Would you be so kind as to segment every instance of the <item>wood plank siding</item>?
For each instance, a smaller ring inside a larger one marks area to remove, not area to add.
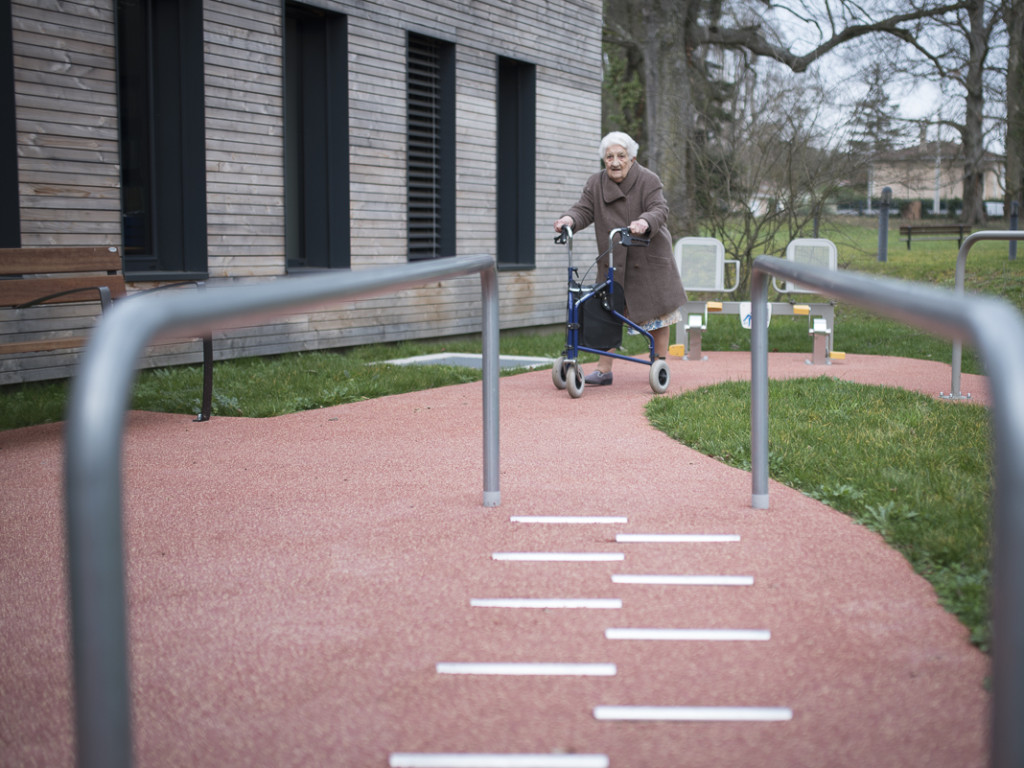
[[[456,254],[496,253],[498,74],[500,56],[534,67],[536,146],[517,160],[536,166],[534,265],[499,271],[501,329],[523,328],[561,323],[564,318],[565,249],[554,244],[551,222],[576,200],[586,176],[599,168],[602,0],[571,0],[558,4],[555,25],[549,0],[435,0],[424,4],[399,0],[312,0],[304,5],[344,17],[347,42],[349,269],[407,263],[407,176],[406,56],[410,32],[449,43],[454,49]],[[111,245],[123,248],[117,68],[117,0],[11,0],[21,247]],[[294,273],[286,256],[286,3],[281,0],[201,0],[202,16],[205,154],[206,267],[209,283],[269,281]],[[220,359],[479,332],[480,280],[473,276],[215,334],[215,356]],[[11,341],[61,331],[87,332],[96,319],[94,307],[64,306],[0,311],[0,339]],[[73,372],[79,351],[0,356],[0,384],[68,376]],[[143,366],[195,363],[202,359],[197,345],[184,343],[150,354]],[[592,237],[585,231],[576,242],[578,263],[596,256]],[[155,284],[127,270],[130,291]]]

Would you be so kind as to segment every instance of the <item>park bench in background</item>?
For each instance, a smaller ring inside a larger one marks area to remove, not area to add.
[[[912,238],[915,237],[919,240],[944,240],[957,239],[959,248],[964,238],[972,232],[972,226],[961,224],[952,224],[948,225],[900,225],[900,236],[906,238],[907,250],[911,249]]]
[[[0,249],[0,306],[18,310],[26,310],[46,304],[86,304],[99,301],[101,311],[107,309],[113,301],[126,297],[127,292],[119,250],[115,247],[98,246],[94,247],[41,247]],[[19,326],[16,340],[0,340],[0,355],[8,355],[65,350],[83,347],[88,340],[87,336],[46,327],[39,317],[16,317]],[[212,402],[212,338],[203,338],[203,392],[198,422],[210,419]],[[198,283],[190,281],[169,283],[150,290],[190,285],[198,287]]]

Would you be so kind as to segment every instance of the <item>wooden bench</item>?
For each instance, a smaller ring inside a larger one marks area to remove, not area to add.
[[[116,247],[41,247],[0,249],[0,307],[23,309],[48,304],[100,302],[101,310],[106,310],[112,302],[127,295],[120,254]],[[87,336],[61,335],[48,336],[14,341],[0,341],[0,355],[53,351],[78,348],[87,344]],[[203,342],[203,392],[200,412],[196,421],[209,421],[212,405],[212,337],[204,337]],[[184,285],[199,285],[193,281],[160,285],[156,290]]]
[[[910,251],[912,238],[915,234],[919,240],[944,240],[957,238],[959,247],[962,243],[964,238],[972,232],[972,226],[960,224],[952,224],[950,225],[901,225],[899,230],[900,236],[906,238],[907,247]]]

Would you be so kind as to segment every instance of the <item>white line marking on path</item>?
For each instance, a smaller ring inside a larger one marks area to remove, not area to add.
[[[713,543],[736,542],[740,541],[740,536],[733,534],[617,534],[615,542],[624,543]]]
[[[536,663],[532,662],[518,663],[511,662],[485,663],[470,662],[466,663],[442,662],[436,665],[437,674],[494,675],[532,676],[616,676],[616,665],[612,663]]]
[[[628,517],[616,516],[546,516],[538,515],[536,516],[511,516],[509,521],[520,523],[559,524],[628,524]]]
[[[471,606],[476,607],[521,608],[562,609],[622,609],[622,601],[618,599],[550,598],[501,598],[483,599],[478,598],[470,600]]]
[[[661,706],[600,706],[594,708],[594,717],[599,720],[640,721],[671,721],[716,722],[726,721],[741,722],[766,722],[789,721],[793,716],[792,709],[777,707],[683,707]]]
[[[716,586],[751,586],[754,582],[753,576],[707,575],[646,575],[612,574],[613,583],[626,584],[667,585]]]
[[[457,754],[429,753],[393,753],[389,759],[389,768],[608,768],[609,760],[606,755],[594,754],[479,754],[463,753]]]
[[[699,641],[769,641],[771,636],[769,630],[723,629],[646,628],[608,628],[605,632],[606,639],[615,640],[676,640]]]
[[[554,562],[607,562],[624,560],[624,553],[594,553],[578,552],[574,553],[564,552],[497,552],[492,554],[493,560],[508,561]]]

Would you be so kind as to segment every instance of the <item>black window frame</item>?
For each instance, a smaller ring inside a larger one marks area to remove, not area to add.
[[[455,47],[453,43],[410,32],[407,39],[407,219],[408,257],[411,262],[455,255],[456,189],[455,86]]]
[[[349,268],[351,263],[348,71],[347,18],[343,15],[289,1],[285,7],[285,241],[286,264],[289,271]]]
[[[536,268],[535,229],[536,219],[536,68],[533,64],[499,56],[497,80],[497,190],[496,223],[498,268],[503,270]]]
[[[206,198],[203,15],[202,0],[117,0],[117,64],[119,139],[121,159],[122,237],[125,276],[139,280],[201,278],[207,275],[207,221]]]
[[[18,176],[17,133],[15,107],[12,22],[9,2],[7,12],[0,14],[0,247],[21,247],[20,214],[20,200]]]

